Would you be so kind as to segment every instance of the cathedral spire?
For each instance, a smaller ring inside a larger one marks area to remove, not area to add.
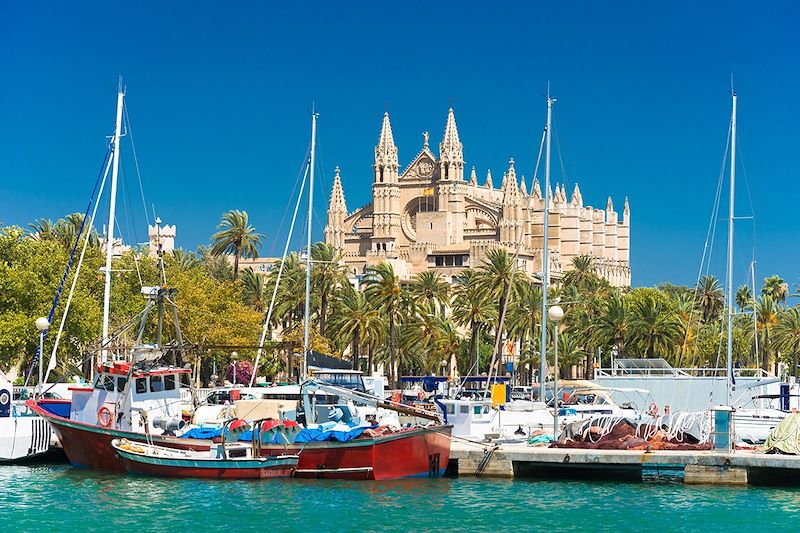
[[[452,107],[449,110],[444,133],[442,140],[439,146],[440,170],[441,179],[448,180],[463,180],[463,146],[460,141]]]
[[[534,178],[532,185],[531,191],[531,195],[535,198],[538,199],[542,199],[542,193],[540,184],[538,178]]]
[[[385,111],[378,143],[375,148],[374,168],[375,174],[375,183],[393,183],[397,181],[399,164],[398,161],[398,149],[394,142],[389,116],[388,112]]]
[[[521,180],[520,187],[520,194],[527,198],[528,195],[527,189],[526,185],[525,178],[526,177],[522,176],[520,182]]]
[[[615,211],[614,210],[613,202],[610,196],[609,196],[607,200],[607,204],[606,211],[610,213]]]
[[[491,171],[489,168],[487,171],[487,173],[485,185],[487,188],[493,188],[493,185]]]
[[[383,118],[381,130],[378,143],[378,148],[383,150],[387,150],[392,148],[396,148],[394,141],[388,112],[385,112]]]
[[[338,165],[335,169],[335,175],[330,197],[327,218],[327,224],[325,228],[325,242],[340,250],[344,249],[344,242],[345,228],[344,221],[347,216],[347,209]]]
[[[630,210],[629,203],[627,195],[625,198],[623,210],[623,218],[624,220],[628,220],[630,215]]]
[[[583,202],[582,195],[578,184],[576,183],[573,191],[570,203],[576,206],[583,207]]]
[[[470,185],[475,186],[477,185],[477,181],[476,172],[475,166],[472,166],[469,182]]]

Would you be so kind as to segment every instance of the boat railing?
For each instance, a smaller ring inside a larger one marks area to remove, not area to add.
[[[656,368],[600,368],[596,369],[596,376],[609,377],[634,377],[651,376],[700,377],[704,378],[717,377],[725,377],[727,373],[727,369],[723,367],[691,367],[662,369]],[[774,375],[760,368],[735,368],[734,373],[736,377],[768,378]]]

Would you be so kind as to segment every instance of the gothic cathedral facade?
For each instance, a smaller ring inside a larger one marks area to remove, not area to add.
[[[544,208],[543,190],[535,179],[529,193],[524,178],[518,179],[512,158],[499,188],[494,188],[490,170],[483,184],[479,185],[474,166],[466,179],[462,148],[452,107],[448,114],[437,157],[430,148],[426,132],[421,150],[402,173],[388,113],[384,114],[379,140],[374,152],[372,202],[351,212],[347,210],[340,171],[337,166],[328,209],[324,240],[341,251],[345,262],[355,276],[368,266],[385,261],[391,263],[401,279],[407,279],[421,271],[436,270],[449,279],[465,268],[478,266],[488,250],[505,247],[512,255],[518,250],[518,266],[532,276],[542,271]],[[548,238],[551,276],[556,279],[572,267],[572,258],[581,255],[592,256],[596,273],[615,286],[630,286],[630,209],[626,198],[620,219],[609,196],[605,210],[585,206],[577,183],[569,197],[564,187],[557,184],[554,191],[546,191],[550,199]]]

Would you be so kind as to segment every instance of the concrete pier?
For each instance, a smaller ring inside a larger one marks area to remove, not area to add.
[[[531,447],[524,444],[469,443],[454,440],[451,447],[450,474],[464,476],[577,478],[584,479],[620,479],[650,481],[681,482],[689,484],[800,484],[800,456],[776,455],[744,451],[729,453],[714,451],[654,451],[598,450]]]

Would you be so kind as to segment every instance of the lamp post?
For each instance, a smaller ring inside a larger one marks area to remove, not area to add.
[[[41,393],[43,389],[42,387],[43,375],[43,343],[45,332],[49,328],[50,324],[48,319],[44,317],[41,317],[36,319],[35,323],[36,327],[40,334],[39,345],[39,369],[38,382],[39,392]]]
[[[558,418],[559,408],[557,384],[558,364],[558,328],[559,322],[563,319],[564,313],[563,309],[557,305],[549,307],[547,315],[550,321],[553,322],[554,336],[554,377],[553,381],[554,399],[554,440],[558,439]]]
[[[237,359],[238,355],[236,351],[235,351],[231,353],[231,357],[233,362],[233,374],[232,376],[233,380],[233,385],[235,388],[236,384],[236,367]]]

